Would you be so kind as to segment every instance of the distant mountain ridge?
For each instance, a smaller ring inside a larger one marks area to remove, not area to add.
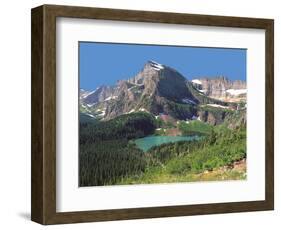
[[[193,79],[192,82],[196,88],[207,96],[220,100],[231,102],[237,102],[242,100],[246,101],[247,86],[245,81],[239,80],[230,81],[227,77],[221,76],[217,76],[219,77],[208,78],[210,77],[205,77]]]
[[[176,70],[168,66],[152,61],[148,61],[137,75],[127,80],[119,80],[115,86],[101,86],[91,92],[80,89],[80,112],[104,120],[109,120],[123,114],[127,114],[139,111],[145,111],[157,116],[160,114],[165,114],[177,120],[195,119],[202,119],[206,120],[206,116],[210,115],[202,112],[205,106],[212,107],[218,109],[228,109],[230,110],[237,109],[237,104],[233,103],[229,103],[218,99],[230,94],[228,90],[242,90],[246,88],[245,83],[233,82],[225,78],[214,79],[202,78],[189,81]],[[222,115],[222,121],[226,115]]]

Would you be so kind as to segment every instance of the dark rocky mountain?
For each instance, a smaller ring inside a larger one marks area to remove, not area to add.
[[[121,80],[117,82],[115,86],[100,86],[95,91],[91,92],[81,90],[80,95],[80,112],[84,113],[96,118],[104,120],[109,120],[121,115],[141,111],[145,111],[157,116],[163,114],[167,115],[177,120],[200,119],[210,123],[217,124],[222,122],[228,115],[232,111],[237,109],[237,104],[225,102],[217,99],[223,96],[222,89],[228,90],[233,88],[238,89],[238,83],[231,83],[226,79],[222,79],[215,81],[201,79],[197,80],[189,81],[177,71],[169,66],[163,65],[153,61],[148,61],[137,75],[127,80]]]
[[[242,100],[246,100],[246,95],[247,89],[246,91],[247,86],[245,81],[238,80],[232,81],[228,79],[229,78],[223,76],[219,76],[219,77],[210,78],[206,77],[194,79],[192,81],[193,84],[196,88],[207,96],[217,99],[230,102],[238,102]]]

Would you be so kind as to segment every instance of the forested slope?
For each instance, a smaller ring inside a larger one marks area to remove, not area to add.
[[[146,165],[146,159],[143,152],[133,144],[129,143],[129,139],[142,137],[153,133],[156,127],[154,117],[147,113],[142,112],[138,113],[123,115],[109,121],[93,123],[91,122],[80,124],[80,148],[79,165],[80,177],[79,186],[89,186],[110,184],[114,184],[117,179],[137,174],[144,170]]]

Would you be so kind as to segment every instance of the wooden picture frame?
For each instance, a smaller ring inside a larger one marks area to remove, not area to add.
[[[83,7],[48,5],[44,5],[32,9],[32,121],[32,156],[31,160],[32,166],[32,190],[31,220],[43,224],[58,224],[84,222],[164,217],[209,214],[253,211],[268,210],[274,210],[274,77],[273,73],[274,65],[274,20],[266,19],[231,17],[187,14],[154,12],[108,9]],[[257,201],[207,204],[136,208],[93,211],[61,212],[56,212],[56,21],[56,17],[65,17],[91,19],[116,20],[136,22],[141,22],[209,26],[247,28],[264,29],[266,38],[265,64],[266,68],[266,128],[265,141],[266,145],[265,176],[265,201]]]

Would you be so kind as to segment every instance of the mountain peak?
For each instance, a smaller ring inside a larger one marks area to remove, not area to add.
[[[168,114],[175,119],[190,119],[194,116],[198,116],[198,110],[201,104],[214,104],[225,105],[225,102],[219,102],[213,98],[237,101],[241,99],[245,96],[246,85],[236,81],[229,81],[222,77],[214,78],[199,78],[189,81],[175,69],[152,60],[148,60],[140,72],[133,77],[126,80],[120,80],[113,86],[108,86],[102,85],[95,90],[91,92],[81,90],[80,96],[81,104],[81,110],[101,119],[107,120],[123,114],[140,111],[147,111],[156,116],[162,113]]]
[[[164,69],[164,65],[161,64],[155,61],[151,60],[149,60],[146,65],[150,67],[151,68],[152,68],[157,71],[159,71],[163,69]]]

